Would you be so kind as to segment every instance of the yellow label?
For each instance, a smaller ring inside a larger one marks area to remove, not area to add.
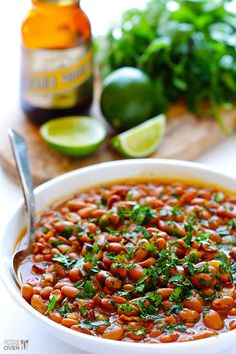
[[[69,67],[64,68],[50,72],[42,72],[36,73],[28,72],[30,73],[25,72],[24,77],[25,82],[24,86],[26,90],[33,92],[45,93],[50,92],[61,92],[67,90],[72,89],[86,81],[90,77],[92,73],[91,67],[92,51],[90,50],[79,62]]]
[[[23,48],[22,59],[22,70],[21,83],[22,96],[25,101],[34,106],[47,108],[54,107],[69,107],[75,105],[80,99],[79,88],[92,78],[92,48],[82,47],[64,50],[32,50]]]

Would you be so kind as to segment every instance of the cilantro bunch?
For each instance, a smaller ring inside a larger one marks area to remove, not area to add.
[[[130,66],[137,67],[145,71],[153,80],[154,87],[153,92],[156,104],[156,113],[167,111],[171,103],[178,101],[184,101],[190,111],[200,114],[212,114],[223,125],[219,113],[219,107],[223,105],[234,104],[236,96],[236,26],[235,15],[230,8],[231,1],[223,0],[150,0],[144,10],[134,9],[125,12],[119,22],[110,29],[105,37],[97,41],[97,57],[103,77],[114,70],[124,66]]]

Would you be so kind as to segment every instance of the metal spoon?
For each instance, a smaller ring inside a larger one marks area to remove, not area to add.
[[[13,130],[9,128],[8,133],[10,141],[16,164],[18,172],[21,182],[24,198],[27,216],[27,231],[26,240],[27,248],[16,251],[13,256],[11,261],[13,277],[17,284],[20,286],[22,285],[22,280],[21,275],[19,271],[19,266],[25,258],[31,254],[33,250],[33,236],[34,232],[35,212],[35,196],[34,198],[32,179],[29,167],[27,151],[27,146],[25,141],[22,136]]]

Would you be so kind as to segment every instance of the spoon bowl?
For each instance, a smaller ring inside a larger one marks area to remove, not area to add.
[[[30,171],[28,159],[27,148],[26,142],[22,136],[13,130],[9,128],[8,134],[10,141],[17,168],[21,183],[23,193],[24,197],[25,205],[27,216],[27,233],[26,238],[27,242],[27,246],[25,249],[17,250],[13,255],[11,262],[11,266],[14,279],[19,286],[23,285],[21,277],[19,270],[20,265],[26,257],[32,254],[33,248],[34,229],[35,217],[35,199],[33,190],[32,177]]]

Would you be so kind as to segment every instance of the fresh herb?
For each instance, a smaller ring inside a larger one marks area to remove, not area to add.
[[[136,330],[131,327],[128,328],[133,332],[131,333],[133,333],[138,336],[141,335],[146,336],[146,330],[143,326],[141,329],[137,330]]]
[[[157,292],[147,292],[142,298],[136,299],[136,303],[140,312],[140,317],[144,319],[155,319],[159,312],[159,309],[162,304],[162,297],[161,295],[156,293]],[[146,303],[146,300],[149,300],[150,303],[147,307]]]
[[[96,329],[103,325],[109,325],[109,322],[107,321],[90,321],[86,319],[87,320],[82,320],[79,325],[81,328],[92,329]]]
[[[219,192],[215,194],[214,199],[215,201],[220,203],[221,202],[224,200],[224,196],[223,193]]]
[[[145,239],[149,239],[150,237],[151,236],[149,231],[144,227],[140,225],[139,224],[135,230],[135,232],[140,233],[144,236]]]
[[[48,305],[47,312],[53,311],[55,307],[57,301],[57,297],[55,296],[53,296],[49,301]]]
[[[84,306],[80,305],[79,308],[79,310],[83,316],[85,316],[89,313],[88,308],[87,310]]]
[[[73,264],[75,264],[77,260],[69,257],[69,256],[61,254],[55,254],[53,258],[52,259],[52,260],[57,262],[61,264],[66,268],[70,268]]]
[[[144,206],[137,205],[133,208],[131,217],[134,222],[138,225],[140,225],[148,222],[152,219],[156,217],[156,213],[155,210],[148,206],[142,207]]]
[[[61,233],[62,236],[68,239],[73,233],[74,229],[72,226],[67,226]]]
[[[183,214],[181,210],[178,206],[176,206],[172,208],[171,212],[173,216],[183,215],[181,214]]]
[[[235,15],[227,5],[233,0],[204,1],[200,0],[150,0],[147,4],[145,9],[132,9],[125,12],[119,22],[112,26],[107,35],[97,42],[97,57],[103,76],[123,66],[137,67],[144,70],[153,80],[153,89],[156,108],[154,113],[166,111],[172,103],[181,100],[185,101],[189,110],[203,115],[207,113],[212,114],[222,127],[226,129],[219,112],[219,106],[230,103],[234,105],[236,94],[236,64],[235,47],[236,43],[235,36],[236,32]]]
[[[74,268],[78,268],[83,276],[84,274],[85,276],[85,272],[83,268],[84,262],[85,264],[84,257],[80,257],[77,261],[74,266]]]
[[[158,253],[158,249],[157,248],[154,244],[150,243],[147,243],[145,247],[147,251],[151,251],[155,253]]]
[[[204,244],[209,245],[210,243],[210,234],[205,233],[203,232],[199,232],[198,237],[197,235],[197,240],[201,246],[202,245]]]
[[[176,304],[172,306],[169,310],[170,314],[177,315],[178,315],[183,308],[183,304],[179,303],[180,304]]]
[[[231,219],[233,220],[228,221],[228,225],[232,227],[232,228],[236,228],[236,219]]]
[[[119,305],[119,307],[123,313],[129,312],[133,312],[134,310],[133,306],[128,302],[130,301],[128,301],[124,304]]]
[[[92,298],[95,294],[96,293],[94,289],[93,290],[93,286],[91,282],[92,281],[87,280],[84,286],[84,293],[88,298]]]
[[[63,316],[64,315],[66,315],[72,311],[71,307],[67,304],[69,303],[67,303],[63,304],[57,311]]]
[[[165,333],[170,333],[174,331],[184,332],[188,329],[187,328],[185,325],[181,324],[172,323],[168,325],[164,325],[163,324],[162,329]]]
[[[174,289],[171,294],[169,298],[169,300],[173,302],[177,302],[177,303],[181,301],[182,297],[183,291],[181,287],[178,287]]]

